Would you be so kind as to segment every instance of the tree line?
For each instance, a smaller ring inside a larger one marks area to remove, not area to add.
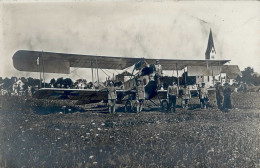
[[[252,67],[246,67],[242,72],[241,70],[242,76],[243,77],[238,76],[236,80],[239,82],[243,82],[250,85],[260,86],[260,76],[257,72],[256,73]]]
[[[51,87],[58,88],[77,88],[80,83],[81,83],[83,88],[90,88],[94,85],[93,84],[92,82],[88,82],[84,79],[77,79],[74,83],[73,80],[70,78],[58,78],[56,79],[52,78],[49,83],[43,83],[43,81],[42,80],[30,77],[26,78],[25,77],[17,78],[18,77],[4,78],[0,77],[0,89],[2,89],[10,91],[13,89],[13,85],[18,82],[20,81],[22,82],[21,87],[22,87],[21,90],[25,90],[29,88],[27,87],[30,86],[37,88],[44,88],[42,87],[51,88]]]

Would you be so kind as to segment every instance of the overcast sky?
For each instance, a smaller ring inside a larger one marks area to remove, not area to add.
[[[210,27],[212,30],[214,42],[217,54],[215,59],[230,59],[232,65],[237,64],[241,70],[248,66],[254,67],[255,71],[260,72],[260,3],[251,1],[243,2],[211,2],[163,2],[158,1],[154,2],[133,1],[135,2],[116,2],[114,1],[104,2],[90,1],[92,2],[50,3],[6,3],[2,2],[0,7],[1,17],[0,22],[1,26],[0,41],[0,76],[4,77],[17,76],[29,76],[38,77],[38,73],[27,73],[16,70],[13,66],[12,61],[12,57],[15,52],[20,49],[33,50],[38,50],[68,53],[134,57],[157,58],[188,59],[205,59],[205,55]],[[91,79],[90,71],[86,69],[80,69],[69,75],[57,74],[46,74],[46,78],[57,77],[61,76],[76,79],[81,77]]]

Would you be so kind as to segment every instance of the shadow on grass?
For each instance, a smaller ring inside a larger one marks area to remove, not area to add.
[[[36,114],[43,115],[45,115],[57,113],[61,113],[65,114],[70,113],[81,112],[85,112],[85,110],[81,108],[76,107],[60,106],[52,106],[48,107],[35,107],[33,108]]]

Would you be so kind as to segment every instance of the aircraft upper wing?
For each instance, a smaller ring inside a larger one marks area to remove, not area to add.
[[[205,66],[209,65],[214,66],[219,66],[224,64],[230,60],[188,60],[166,59],[139,58],[121,57],[104,56],[86,55],[72,54],[58,53],[37,51],[19,50],[13,56],[13,64],[16,69],[22,71],[38,72],[55,73],[70,73],[70,67],[87,68],[113,69],[122,70],[135,64],[144,59],[147,63],[152,64],[157,60],[159,60],[162,66],[163,70],[178,70],[182,69],[187,66]]]

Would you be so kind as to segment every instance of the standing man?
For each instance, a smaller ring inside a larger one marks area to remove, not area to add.
[[[32,86],[29,85],[28,88],[28,96],[30,96],[31,98],[32,94]]]
[[[186,86],[188,85],[184,85],[182,99],[182,108],[183,108],[187,109],[189,104],[189,101],[191,97],[190,89]]]
[[[159,60],[156,60],[155,65],[155,80],[157,84],[157,89],[160,89],[161,88],[161,84],[160,77],[161,77],[163,73],[162,72],[162,67],[159,63]]]
[[[169,104],[169,108],[170,112],[175,112],[176,108],[176,101],[178,94],[179,90],[178,92],[178,88],[175,83],[176,82],[172,82],[172,84],[168,86],[167,95],[168,100]]]
[[[14,95],[17,95],[18,93],[18,87],[17,83],[14,83],[13,86],[13,91]]]
[[[202,83],[202,85],[200,89],[199,88],[199,92],[200,104],[202,109],[205,108],[206,108],[205,100],[206,102],[208,98],[208,91],[206,87],[205,88],[205,83]]]
[[[232,108],[231,99],[231,92],[232,92],[231,88],[228,83],[225,83],[224,86],[224,92],[223,90],[224,96],[223,109],[226,110],[231,109]]]
[[[137,107],[137,111],[139,114],[142,110],[143,106],[143,102],[145,98],[145,90],[143,84],[142,85],[141,80],[138,80],[137,82],[137,86],[135,87],[136,91],[136,99]]]
[[[115,88],[113,83],[111,80],[108,84],[108,85],[107,89],[109,93],[108,94],[108,101],[109,109],[109,113],[115,113],[115,108],[117,96],[116,92],[116,88]]]
[[[220,110],[222,110],[223,106],[222,107],[223,99],[223,87],[222,87],[220,82],[217,82],[216,87],[216,95],[217,105]]]

